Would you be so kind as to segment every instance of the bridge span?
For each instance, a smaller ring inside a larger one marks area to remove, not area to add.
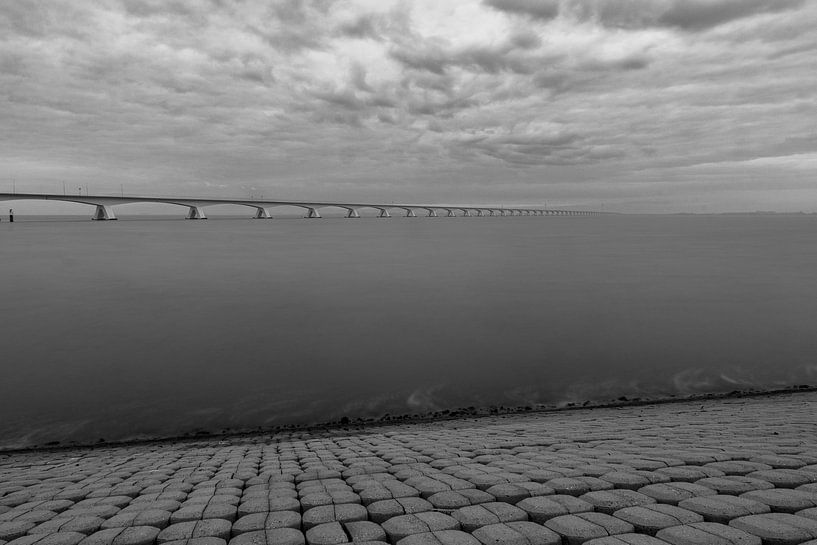
[[[321,218],[320,210],[326,208],[338,208],[346,211],[346,218],[360,218],[360,209],[374,209],[380,218],[391,218],[391,212],[398,210],[405,212],[405,217],[417,217],[417,211],[428,217],[438,217],[440,213],[448,217],[463,216],[519,216],[526,215],[587,216],[604,214],[604,212],[578,210],[550,209],[539,206],[510,206],[428,204],[297,201],[287,201],[198,197],[171,197],[44,194],[33,193],[0,193],[0,201],[31,200],[49,200],[85,204],[95,207],[92,220],[117,220],[114,206],[138,203],[158,203],[176,205],[187,208],[186,219],[202,220],[207,218],[203,208],[216,205],[236,205],[248,207],[255,210],[254,219],[272,219],[272,208],[285,206],[303,208],[305,212],[305,218]]]

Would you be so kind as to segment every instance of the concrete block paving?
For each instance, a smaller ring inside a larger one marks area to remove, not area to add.
[[[352,431],[339,428],[113,446],[0,453],[0,545],[339,545],[344,543],[406,545],[782,545],[817,544],[817,393],[806,393],[610,408],[601,408],[359,427]]]

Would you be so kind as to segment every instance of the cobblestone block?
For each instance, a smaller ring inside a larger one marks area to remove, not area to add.
[[[656,500],[638,492],[627,489],[614,489],[616,490],[589,492],[581,496],[580,499],[592,504],[595,510],[603,513],[610,514],[622,508],[656,503]]]
[[[663,528],[704,521],[704,517],[697,513],[673,505],[659,504],[623,508],[615,512],[613,516],[630,523],[635,527],[636,531],[652,535]]]
[[[714,490],[720,494],[726,494],[735,495],[754,490],[762,490],[774,488],[774,485],[766,481],[746,476],[723,476],[725,477],[707,478],[697,481],[698,484]]]
[[[594,511],[593,505],[586,501],[572,496],[562,495],[555,495],[524,499],[516,505],[526,512],[531,521],[541,524],[548,520],[557,516]]]
[[[30,529],[34,528],[37,524],[33,522],[23,521],[15,521],[11,522],[6,522],[0,523],[0,539],[7,541],[11,541],[26,534]]]
[[[499,502],[490,502],[488,503],[465,507],[458,509],[451,514],[462,525],[462,529],[469,532],[486,525],[506,522],[521,521],[527,520],[527,513],[520,508],[510,504]]]
[[[773,469],[770,465],[757,462],[753,462],[742,460],[728,460],[730,461],[714,462],[703,466],[718,470],[725,475],[731,475],[744,476],[756,471]],[[714,477],[718,475],[710,475]]]
[[[672,482],[694,482],[707,477],[716,477],[725,476],[724,472],[716,468],[712,467],[712,463],[705,466],[677,466],[655,469],[656,473],[667,476]]]
[[[274,529],[244,533],[235,537],[230,540],[229,545],[305,545],[305,537],[303,533],[297,529],[287,528]]]
[[[30,534],[48,534],[60,532],[76,532],[89,535],[100,529],[105,520],[99,517],[87,515],[80,515],[82,516],[70,517],[56,518],[38,525],[32,528],[27,532]]]
[[[521,521],[517,522],[501,523],[481,527],[475,530],[472,535],[478,539],[484,545],[561,545],[561,538],[558,534],[547,528],[532,522]]]
[[[81,545],[152,545],[160,532],[158,528],[147,526],[133,526],[124,528],[113,528],[101,530],[92,534],[81,541]]]
[[[584,545],[667,545],[667,542],[648,535],[632,533],[620,534],[615,536],[611,536],[592,539],[584,543]]]
[[[658,502],[672,505],[676,505],[681,501],[692,497],[707,496],[712,496],[718,494],[715,490],[699,484],[682,482],[676,483],[664,483],[648,485],[639,489],[638,492],[648,496],[654,499]]]
[[[368,516],[367,509],[363,506],[359,504],[343,504],[339,505],[331,505],[316,507],[309,510],[304,513],[302,519],[302,525],[305,530],[317,525],[329,522],[346,522],[366,520]]]
[[[460,530],[460,523],[452,517],[441,513],[432,511],[394,517],[384,522],[382,526],[390,541],[394,543],[411,535],[430,532],[436,532],[442,530]]]
[[[104,521],[101,525],[101,529],[122,528],[136,526],[149,526],[157,528],[161,530],[167,527],[170,523],[170,514],[168,511],[158,510],[148,510],[132,512],[122,512]]]
[[[692,498],[681,502],[679,506],[702,515],[706,521],[726,524],[733,519],[744,516],[771,512],[769,506],[765,504],[745,498],[726,495],[713,496]]]
[[[457,530],[443,530],[441,531],[428,532],[410,535],[400,540],[396,545],[480,545],[479,540],[470,534]]]
[[[634,528],[630,523],[602,513],[589,512],[572,515],[564,515],[553,518],[545,522],[545,526],[562,536],[567,545],[579,545],[590,539],[633,532]]]
[[[257,513],[244,516],[233,523],[231,533],[233,537],[244,533],[281,528],[290,528],[299,529],[301,526],[301,514],[290,511],[277,511],[279,512],[261,513]]]
[[[705,522],[662,529],[655,536],[673,545],[761,545],[761,539],[738,529],[716,523]]]
[[[813,494],[804,491],[784,489],[770,489],[766,490],[759,490],[743,493],[740,497],[756,501],[768,505],[773,512],[794,513],[801,510],[817,506],[817,497]]]
[[[9,542],[9,544],[18,545],[76,545],[86,538],[86,535],[78,532],[59,532],[51,534],[36,534],[23,536]]]
[[[367,505],[368,517],[374,522],[381,523],[393,517],[408,514],[430,511],[434,509],[434,505],[428,501],[421,498],[411,497],[389,500],[384,500]]]
[[[772,469],[768,470],[762,470],[751,473],[747,476],[769,482],[775,487],[784,488],[794,488],[817,481],[817,476],[806,472],[793,469]]]
[[[804,541],[817,538],[817,521],[791,514],[783,513],[770,513],[759,515],[753,515],[737,518],[731,521],[729,525],[761,538],[765,544],[770,543],[777,545],[796,545]]]
[[[157,543],[160,544],[172,541],[183,540],[194,538],[213,537],[225,540],[230,538],[231,523],[222,519],[208,519],[208,520],[184,522],[170,525],[159,533],[157,537]]]

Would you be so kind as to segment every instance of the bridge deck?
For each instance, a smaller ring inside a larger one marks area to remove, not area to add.
[[[157,203],[177,205],[188,208],[187,219],[206,219],[205,207],[217,205],[235,205],[254,208],[258,219],[268,219],[272,217],[270,209],[284,206],[305,208],[307,218],[320,218],[319,209],[332,207],[346,210],[349,218],[360,218],[358,209],[369,208],[379,211],[379,217],[391,217],[390,210],[404,210],[409,217],[417,217],[416,212],[424,210],[429,217],[437,217],[437,211],[444,211],[448,217],[456,216],[458,211],[464,216],[547,215],[598,215],[596,211],[562,210],[548,209],[544,207],[524,205],[502,206],[470,204],[418,203],[398,203],[268,200],[201,197],[122,196],[106,195],[70,195],[27,193],[0,193],[0,201],[31,200],[45,200],[77,203],[96,206],[92,220],[109,220],[116,219],[113,206],[137,203]]]

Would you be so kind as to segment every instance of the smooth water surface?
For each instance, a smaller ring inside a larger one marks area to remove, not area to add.
[[[817,245],[817,216],[662,216],[326,219],[77,222],[0,222],[0,372],[0,444],[8,446],[56,441],[114,439],[183,433],[198,429],[240,428],[419,412],[469,405],[555,403],[630,396],[665,395],[806,383],[817,378]]]

